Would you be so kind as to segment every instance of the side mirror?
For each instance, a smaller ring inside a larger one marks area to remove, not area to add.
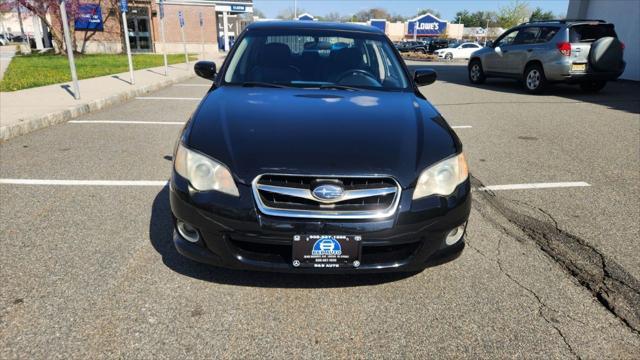
[[[502,51],[500,47],[501,46],[497,46],[494,48],[495,52],[500,53],[502,53]]]
[[[203,78],[210,80],[214,80],[216,73],[216,65],[214,62],[206,61],[198,61],[194,66],[194,70],[197,75]]]
[[[414,79],[415,83],[419,86],[424,86],[429,85],[435,82],[437,77],[437,75],[435,71],[431,69],[416,69],[414,75]]]

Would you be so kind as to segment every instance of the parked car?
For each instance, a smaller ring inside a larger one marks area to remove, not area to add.
[[[463,43],[455,47],[453,47],[436,50],[435,53],[439,58],[443,58],[447,60],[458,59],[469,59],[472,53],[482,48],[482,46],[477,43],[467,42],[468,43]]]
[[[452,259],[464,249],[464,236],[471,205],[471,187],[461,142],[449,125],[417,88],[435,82],[434,70],[419,68],[410,72],[384,33],[366,26],[317,22],[252,22],[242,33],[217,75],[215,63],[202,61],[195,64],[195,74],[215,82],[183,129],[175,148],[169,191],[174,224],[174,243],[179,253],[194,260],[230,268],[291,272],[335,272],[350,273],[416,271],[434,263]],[[332,48],[334,42],[345,43],[347,47]]]
[[[8,41],[3,34],[0,34],[0,46],[3,46],[8,44]]]
[[[398,51],[401,52],[418,52],[426,54],[428,51],[428,43],[423,41],[407,41],[405,42],[401,42],[399,46],[397,46]]]
[[[429,41],[429,45],[427,51],[427,53],[432,54],[434,54],[437,50],[449,47],[450,41],[446,39],[439,39],[435,38],[437,39],[432,39]]]
[[[505,32],[489,47],[484,48],[474,53],[468,64],[469,80],[475,84],[483,83],[487,77],[510,77],[522,80],[527,90],[532,93],[540,93],[548,83],[560,82],[578,84],[584,91],[596,92],[605,87],[607,81],[616,80],[624,71],[626,65],[623,59],[624,45],[618,38],[613,24],[600,20],[558,20],[525,23]]]

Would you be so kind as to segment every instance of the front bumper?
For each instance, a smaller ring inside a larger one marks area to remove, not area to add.
[[[239,184],[240,198],[215,192],[200,193],[191,191],[185,180],[174,174],[171,182],[170,193],[171,208],[174,218],[174,245],[180,254],[193,260],[218,266],[237,269],[301,273],[360,273],[410,271],[419,271],[426,267],[448,261],[458,256],[464,247],[464,238],[449,247],[445,242],[446,235],[453,229],[468,222],[471,204],[470,184],[469,180],[459,186],[453,194],[447,197],[428,197],[415,202],[411,201],[412,191],[404,191],[398,211],[393,217],[380,220],[330,220],[285,218],[265,216],[256,210],[250,187]],[[362,235],[362,248],[361,267],[355,268],[321,269],[293,267],[291,259],[293,236],[302,234],[341,235]],[[197,244],[183,239],[175,229],[176,218],[185,221],[198,229],[201,238]]]

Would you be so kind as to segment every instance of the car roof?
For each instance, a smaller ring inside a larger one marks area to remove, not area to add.
[[[304,29],[338,31],[344,31],[363,32],[375,34],[383,34],[381,30],[375,27],[364,25],[348,23],[327,22],[317,21],[299,21],[267,21],[253,22],[247,26],[247,30],[261,30]]]

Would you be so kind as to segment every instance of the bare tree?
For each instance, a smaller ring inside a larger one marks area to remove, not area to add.
[[[516,0],[509,5],[508,5],[501,8],[497,19],[499,26],[506,29],[513,27],[527,20],[531,13],[529,9],[528,3]]]
[[[277,17],[278,19],[289,20],[294,19],[295,17],[295,10],[291,7],[281,10]],[[304,9],[298,8],[297,11],[297,15],[304,14],[306,11]]]
[[[438,18],[441,18],[441,15],[439,11],[429,8],[425,8],[427,9],[423,9],[419,10],[417,16],[420,16],[429,13],[433,15]]]
[[[10,3],[14,6],[20,5],[30,11],[35,16],[41,19],[42,21],[51,31],[56,50],[56,51],[60,52],[65,48],[63,38],[63,31],[62,22],[60,14],[60,5],[58,0],[6,0],[6,3]],[[67,5],[67,12],[70,19],[75,19],[78,13],[79,5],[79,0],[68,0]],[[76,51],[76,44],[75,37],[72,36],[72,48]],[[70,21],[69,27],[72,34],[74,31],[74,22]],[[49,14],[51,20],[48,19],[47,14]]]

